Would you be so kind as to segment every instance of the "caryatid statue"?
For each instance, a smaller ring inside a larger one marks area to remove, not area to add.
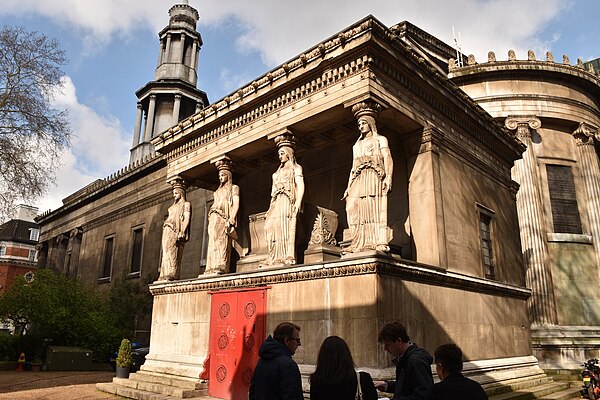
[[[183,180],[179,177],[170,181],[173,191],[174,203],[169,207],[167,219],[163,222],[162,249],[162,256],[159,280],[175,280],[179,279],[180,275],[181,262],[183,249],[185,244],[189,238],[189,228],[191,216],[191,205],[186,199],[186,186]]]
[[[369,250],[389,251],[388,243],[392,238],[392,232],[387,223],[387,195],[392,185],[393,161],[386,137],[378,134],[375,119],[380,107],[377,103],[369,101],[356,104],[351,108],[357,120],[360,135],[353,147],[353,161],[347,188],[343,197],[346,201],[346,210],[352,243],[344,252],[357,252]]]
[[[280,166],[272,176],[272,185],[270,205],[266,215],[265,229],[268,252],[267,265],[278,264],[296,264],[295,249],[296,227],[297,216],[300,211],[305,188],[302,167],[296,161],[294,153],[295,139],[293,135],[285,133],[274,138],[277,146]]]
[[[232,161],[226,157],[215,162],[218,172],[218,176],[220,184],[218,188],[214,193],[214,201],[208,213],[208,252],[206,269],[204,274],[223,274],[229,272],[229,267],[232,241],[237,239],[236,226],[236,218],[239,208],[239,187],[232,182]]]

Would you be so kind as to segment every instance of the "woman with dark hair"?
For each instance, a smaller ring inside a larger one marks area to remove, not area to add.
[[[341,338],[337,336],[329,336],[323,341],[318,354],[315,372],[310,377],[310,400],[330,399],[345,400],[354,400],[357,393],[357,375],[350,350],[346,342]],[[370,374],[360,371],[360,382],[363,400],[377,400],[377,394]]]

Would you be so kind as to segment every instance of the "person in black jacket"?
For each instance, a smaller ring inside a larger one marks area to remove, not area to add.
[[[259,350],[260,357],[253,374],[249,391],[249,400],[303,400],[303,395],[300,371],[297,364],[293,361],[292,357],[301,344],[300,335],[300,327],[290,322],[283,322],[276,327],[272,335],[267,338]]]
[[[488,396],[479,383],[465,377],[461,372],[463,368],[462,353],[461,349],[454,344],[445,344],[438,347],[434,353],[437,374],[441,381],[433,386],[427,397],[427,400],[487,400]]]
[[[398,322],[392,322],[385,325],[381,330],[378,337],[378,342],[383,344],[386,351],[394,356],[393,362],[396,364],[396,381],[374,381],[375,387],[379,390],[390,393],[394,393],[393,400],[423,400],[433,385],[433,379],[431,371],[431,366],[433,359],[427,351],[418,347],[417,345],[411,342],[404,326]]]
[[[323,341],[318,354],[315,372],[310,377],[310,400],[354,400],[357,393],[357,376],[354,364],[350,350],[346,342],[341,338],[337,336],[329,336]],[[361,371],[359,374],[363,400],[377,400],[377,394],[370,374]]]

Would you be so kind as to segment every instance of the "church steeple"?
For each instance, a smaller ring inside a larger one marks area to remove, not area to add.
[[[198,11],[189,5],[187,0],[183,0],[183,4],[175,4],[169,11],[169,24],[159,32],[159,48],[158,63],[153,81],[149,82],[135,93],[138,98],[138,109],[133,141],[130,157],[130,164],[154,153],[154,149],[150,141],[155,136],[208,105],[208,99],[206,93],[196,88],[197,82],[197,74],[198,56],[202,41],[201,35],[196,30],[196,25],[199,18]]]

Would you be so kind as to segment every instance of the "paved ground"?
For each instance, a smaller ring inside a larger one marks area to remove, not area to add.
[[[124,399],[120,397],[95,390],[95,384],[99,382],[110,382],[114,376],[114,372],[98,371],[74,372],[61,372],[57,371],[33,372],[0,371],[0,400],[7,400],[107,400]]]

